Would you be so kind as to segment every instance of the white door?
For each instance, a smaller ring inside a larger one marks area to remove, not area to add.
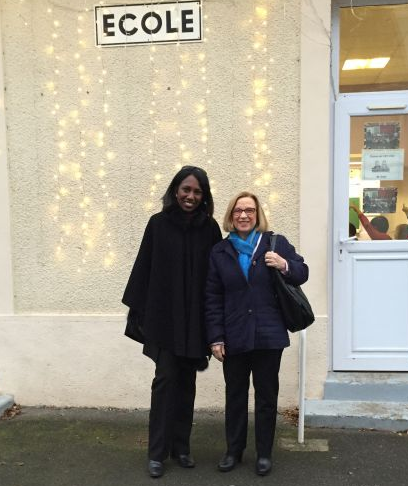
[[[408,154],[408,92],[385,93],[340,95],[335,107],[335,125],[333,211],[333,370],[408,371]],[[356,228],[356,237],[349,237]]]

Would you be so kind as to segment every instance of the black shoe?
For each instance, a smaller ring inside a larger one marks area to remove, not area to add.
[[[172,456],[174,460],[176,460],[181,467],[186,468],[194,468],[195,466],[195,462],[193,458],[188,454],[177,454]]]
[[[151,478],[157,478],[162,476],[164,472],[164,467],[163,462],[153,460],[149,460],[148,463],[148,470]]]
[[[239,456],[227,454],[223,456],[223,458],[219,461],[218,466],[218,470],[222,472],[228,472],[232,470],[242,459],[242,454],[238,455]]]
[[[259,457],[257,460],[256,465],[256,473],[261,476],[264,476],[270,473],[272,467],[271,460],[268,458]]]

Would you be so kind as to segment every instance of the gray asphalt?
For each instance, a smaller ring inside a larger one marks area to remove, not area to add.
[[[305,429],[305,446],[298,447],[296,426],[279,417],[273,461],[273,471],[269,477],[257,477],[254,471],[253,425],[251,420],[247,449],[242,463],[230,473],[217,472],[216,465],[225,448],[222,413],[200,411],[196,412],[192,438],[192,451],[197,463],[196,468],[189,470],[183,469],[171,460],[166,461],[165,475],[158,479],[149,478],[146,469],[147,428],[148,411],[129,411],[82,409],[45,409],[23,408],[21,414],[10,419],[0,421],[0,486],[132,486],[136,485],[189,486],[255,486],[259,485],[300,486],[402,486],[408,484],[408,434],[362,430],[330,429]]]

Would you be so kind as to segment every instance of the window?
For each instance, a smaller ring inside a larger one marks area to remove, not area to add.
[[[398,5],[389,5],[354,7],[346,7],[340,8],[340,93],[404,90],[408,89],[408,4],[400,4]]]
[[[356,235],[359,240],[408,240],[408,169],[406,161],[406,154],[408,147],[408,114],[392,115],[352,116],[350,128],[349,199],[350,208],[349,217],[350,224],[349,229],[350,236]]]

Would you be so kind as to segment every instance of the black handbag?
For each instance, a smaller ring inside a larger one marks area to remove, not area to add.
[[[315,319],[313,311],[309,302],[301,287],[292,285],[286,282],[281,272],[277,268],[272,268],[274,272],[276,293],[286,327],[292,333],[305,329],[313,323]],[[270,236],[270,250],[275,251],[277,236],[278,235],[274,234]]]
[[[129,309],[128,313],[127,318],[126,326],[124,334],[128,337],[140,343],[144,344],[145,340],[143,329],[140,316],[133,309]]]

